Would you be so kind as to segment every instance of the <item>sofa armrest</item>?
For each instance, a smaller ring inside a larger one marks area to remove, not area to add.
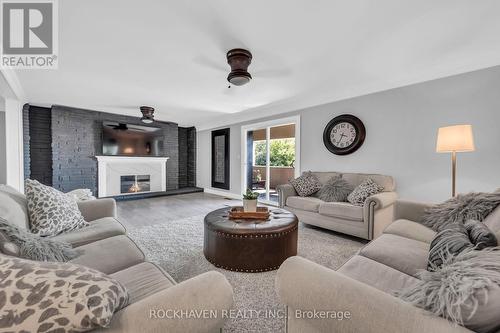
[[[218,272],[212,271],[197,276],[155,294],[130,305],[116,313],[113,317],[110,327],[102,330],[102,332],[113,333],[162,332],[214,332],[221,328],[228,317],[228,311],[233,307],[233,289],[224,276]]]
[[[390,224],[393,222],[393,206],[397,199],[398,195],[396,192],[390,191],[386,192],[382,192],[368,197],[365,202],[363,208],[363,214],[364,220],[368,225],[368,239],[374,239],[381,235],[383,230]]]
[[[389,191],[391,192],[382,192],[371,196],[367,198],[364,204],[364,208],[365,210],[372,205],[374,209],[381,209],[389,206],[394,204],[398,198],[398,194],[395,192]]]
[[[109,198],[105,198],[103,199],[99,199],[83,201],[78,201],[78,207],[83,216],[86,221],[90,222],[101,218],[108,217],[117,217],[116,204],[115,199]]]
[[[279,205],[282,209],[286,204],[286,201],[289,196],[296,196],[297,194],[294,188],[291,184],[281,184],[283,185],[279,185],[275,188],[278,193],[279,199]]]
[[[367,332],[378,333],[395,332],[416,333],[427,332],[454,333],[472,332],[463,327],[454,325],[442,318],[431,314],[402,301],[395,297],[344,275],[299,257],[293,257],[288,259],[283,263],[278,271],[276,279],[276,289],[281,302],[288,306],[289,321],[288,326],[288,332],[292,333],[305,331],[310,332]],[[344,318],[325,318],[307,319],[303,311],[328,311],[343,312]]]
[[[426,209],[434,206],[431,204],[412,201],[404,200],[397,200],[394,206],[394,215],[393,220],[405,219],[416,222],[420,222],[423,215]]]

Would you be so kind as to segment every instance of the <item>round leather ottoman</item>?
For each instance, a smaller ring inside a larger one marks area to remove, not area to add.
[[[282,262],[289,257],[297,255],[298,220],[294,214],[283,209],[270,208],[270,216],[267,221],[259,220],[228,220],[228,212],[230,208],[223,208],[209,213],[204,220],[204,254],[207,260],[216,266],[227,270],[245,272],[260,272],[278,269]]]

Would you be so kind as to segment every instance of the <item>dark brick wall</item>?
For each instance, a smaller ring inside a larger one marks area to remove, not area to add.
[[[96,195],[97,191],[97,161],[94,156],[102,154],[102,142],[101,133],[102,122],[106,120],[133,124],[144,125],[138,117],[123,116],[119,115],[54,105],[52,109],[52,130],[53,180],[53,187],[65,192],[78,188],[90,188]],[[177,189],[179,185],[179,161],[178,138],[178,125],[174,123],[162,122],[157,121],[151,126],[163,128],[165,140],[165,156],[169,157],[167,164],[167,189]]]
[[[188,150],[187,157],[187,186],[194,187],[196,186],[196,155],[197,151],[196,140],[196,127],[192,127],[187,129],[187,152]]]
[[[29,178],[37,180],[43,184],[50,186],[52,186],[52,146],[51,123],[51,109],[42,107],[30,106],[28,114],[29,128]]]
[[[196,186],[196,129],[193,127],[185,128],[179,126],[179,187],[192,187]]]
[[[179,127],[178,130],[179,146],[178,144],[179,167],[179,186],[180,188],[188,186],[188,172],[187,164],[188,156],[187,133],[187,128]]]

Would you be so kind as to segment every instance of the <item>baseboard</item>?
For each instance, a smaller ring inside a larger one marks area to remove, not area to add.
[[[242,199],[241,195],[240,195],[233,193],[215,189],[211,188],[204,188],[204,192],[207,193],[216,195],[233,199],[240,200]]]

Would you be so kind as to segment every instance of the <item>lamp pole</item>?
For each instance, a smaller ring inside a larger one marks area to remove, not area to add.
[[[452,151],[452,190],[452,197],[455,197],[456,195],[456,152],[454,151]]]

